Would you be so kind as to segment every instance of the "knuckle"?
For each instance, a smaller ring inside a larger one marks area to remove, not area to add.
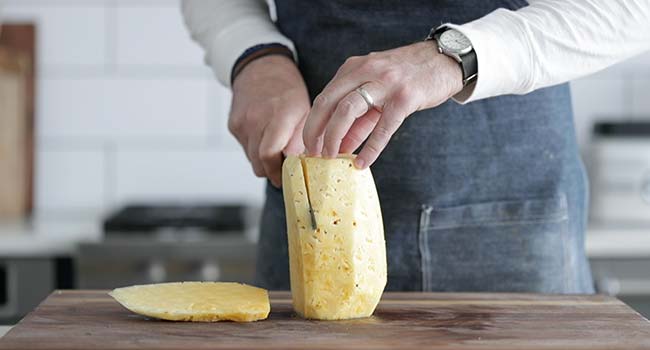
[[[354,107],[355,107],[353,102],[347,98],[339,102],[338,109],[339,109],[342,116],[348,116],[354,111]]]
[[[368,142],[365,147],[366,147],[368,151],[372,154],[378,154],[381,152],[381,148],[378,143]]]
[[[350,132],[346,137],[347,139],[353,143],[360,143],[363,141],[359,135],[355,132]]]
[[[239,128],[239,127],[232,117],[230,118],[229,119],[227,125],[228,129],[232,134],[236,134]]]
[[[261,153],[260,155],[259,153],[259,159],[261,162],[265,162],[269,161],[270,157],[269,155],[265,153]]]
[[[369,55],[365,58],[363,63],[361,63],[361,69],[368,71],[371,71],[376,72],[380,70],[385,66],[384,62],[386,61],[378,55],[380,54],[376,54],[374,55]]]
[[[313,105],[316,107],[324,106],[327,102],[328,100],[328,96],[326,95],[327,94],[323,92],[321,93],[315,97]]]
[[[340,142],[341,138],[338,135],[337,129],[336,131],[335,128],[329,128],[325,133],[323,136],[323,142],[326,144],[333,144],[339,142]]]
[[[375,133],[377,137],[376,139],[377,141],[382,140],[384,140],[390,137],[392,133],[390,129],[385,125],[378,125],[375,130]]]
[[[413,89],[406,85],[403,85],[396,89],[393,98],[398,104],[406,104],[412,99],[413,95]]]
[[[380,76],[380,79],[384,82],[389,85],[392,85],[400,81],[400,74],[398,70],[394,68],[389,67],[382,72]]]
[[[270,151],[270,150],[262,148],[260,148],[258,152],[259,158],[262,162],[267,162],[272,160],[274,156],[273,152]]]
[[[359,59],[361,57],[357,56],[350,56],[344,60],[344,65],[352,65],[356,63]]]
[[[360,71],[364,72],[368,72],[373,71],[376,67],[376,62],[374,58],[372,57],[367,56],[365,57],[364,57],[362,62],[359,63],[358,68]]]
[[[228,122],[228,130],[234,135],[239,135],[242,129],[243,123],[243,118],[230,118]]]
[[[249,157],[252,169],[253,169],[253,173],[258,177],[263,177],[266,175],[265,174],[262,167],[259,165],[257,160],[250,157]]]

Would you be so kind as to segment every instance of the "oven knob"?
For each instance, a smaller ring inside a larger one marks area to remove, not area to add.
[[[159,283],[164,282],[167,278],[167,270],[163,261],[155,260],[149,262],[146,269],[146,272],[148,280],[153,283]]]
[[[201,279],[204,281],[216,281],[220,280],[221,272],[218,264],[214,262],[204,262],[201,266],[200,271]]]

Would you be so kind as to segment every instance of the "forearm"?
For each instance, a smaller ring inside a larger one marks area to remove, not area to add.
[[[517,11],[499,9],[478,20],[455,27],[469,37],[477,53],[479,75],[476,85],[460,99],[465,102],[506,94],[524,94],[540,88],[565,82],[600,70],[649,49],[650,45],[650,0],[582,0],[578,1],[562,0],[538,0]]]
[[[271,43],[279,43],[285,45],[295,53],[292,42],[278,31],[271,19],[268,7],[264,0],[221,0],[217,1],[195,0],[182,0],[182,12],[193,39],[199,43],[205,51],[205,62],[211,66],[220,82],[226,86],[230,86],[232,69],[239,56],[247,49],[258,44]]]

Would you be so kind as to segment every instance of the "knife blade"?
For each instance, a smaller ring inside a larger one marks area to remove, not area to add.
[[[301,165],[302,167],[305,186],[308,205],[312,230],[316,230],[317,228],[317,224],[315,215],[311,201],[310,195],[308,175],[307,167],[305,159],[301,156]]]

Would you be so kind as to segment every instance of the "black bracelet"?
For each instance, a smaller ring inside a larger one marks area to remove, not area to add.
[[[294,60],[293,52],[285,45],[278,43],[268,43],[264,44],[259,44],[246,49],[238,58],[232,68],[231,73],[231,86],[236,77],[243,69],[247,64],[258,58],[273,54],[277,54],[282,55]]]

